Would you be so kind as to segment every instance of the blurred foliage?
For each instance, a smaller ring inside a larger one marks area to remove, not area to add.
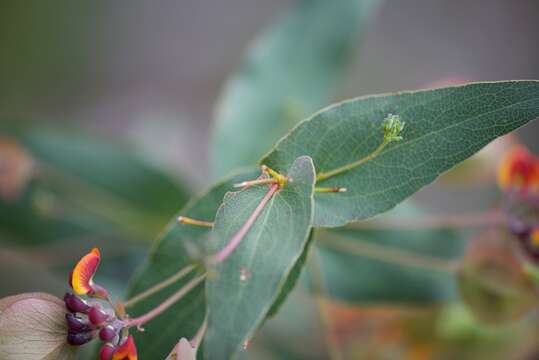
[[[223,91],[217,110],[212,146],[212,172],[218,178],[236,167],[253,165],[280,137],[284,135],[299,121],[330,102],[331,94],[337,82],[341,79],[350,56],[359,41],[370,15],[378,4],[379,0],[299,0],[293,9],[258,37],[248,52],[239,72],[229,79]]]
[[[425,211],[420,210],[409,202],[405,202],[379,219],[379,228],[361,227],[362,223],[354,224],[347,227],[328,230],[318,230],[315,237],[322,270],[322,274],[328,296],[349,304],[375,304],[379,303],[409,306],[416,304],[434,304],[447,303],[458,298],[454,273],[459,258],[463,252],[467,240],[461,234],[453,230],[416,228],[400,229],[384,228],[384,219],[402,218],[407,219],[413,224],[414,219],[425,216]]]
[[[20,179],[25,185],[13,199],[4,196],[0,201],[0,226],[7,239],[16,238],[21,243],[32,244],[98,235],[119,236],[131,240],[148,241],[167,223],[169,219],[187,200],[187,191],[178,182],[143,161],[132,151],[109,141],[78,132],[33,125],[18,127],[0,127],[3,142],[20,149],[10,158],[4,157],[1,161],[6,167],[17,168],[21,162],[32,162],[32,170],[27,177]],[[9,180],[6,176],[0,178],[0,182]]]

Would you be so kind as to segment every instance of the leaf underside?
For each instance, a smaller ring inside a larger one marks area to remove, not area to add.
[[[211,229],[178,223],[175,217],[168,227],[155,243],[146,262],[135,275],[131,281],[129,295],[131,297],[170,277],[186,266],[193,262],[189,252],[206,247]],[[134,333],[141,358],[165,358],[181,337],[189,338],[193,336],[202,323],[205,315],[205,301],[204,286],[199,285],[192,292],[161,315],[145,325],[145,333]],[[256,169],[247,169],[221,182],[209,189],[207,193],[200,197],[194,199],[178,214],[212,222],[226,192],[232,189],[235,183],[255,178],[260,172]],[[128,309],[130,315],[135,316],[143,314],[158,305],[190,279],[186,278],[166,289]]]
[[[299,157],[285,173],[292,179],[285,187],[277,192],[268,203],[238,247],[225,261],[215,266],[214,273],[206,282],[207,300],[209,314],[207,331],[204,344],[204,354],[206,359],[229,358],[234,357],[262,323],[285,285],[287,278],[305,249],[312,222],[312,199],[314,180],[314,169],[311,159],[307,157]],[[247,188],[239,192],[226,194],[224,201],[217,214],[214,230],[215,241],[219,248],[224,247],[250,215],[268,190],[267,186]]]

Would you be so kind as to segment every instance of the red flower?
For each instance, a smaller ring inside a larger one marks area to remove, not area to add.
[[[524,194],[533,191],[539,190],[539,162],[524,146],[517,146],[506,155],[498,167],[498,184],[503,190],[510,191],[517,191]]]
[[[126,341],[124,341],[122,345],[120,345],[114,353],[112,357],[112,360],[137,360],[138,357],[136,348],[132,335],[129,335]]]
[[[93,277],[100,262],[101,256],[99,251],[97,248],[93,248],[90,252],[81,258],[73,270],[70,277],[70,284],[74,291],[78,295],[86,295],[103,298],[107,298],[108,294],[106,290],[93,282]]]

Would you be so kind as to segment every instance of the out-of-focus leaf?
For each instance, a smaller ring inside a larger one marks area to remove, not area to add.
[[[4,296],[15,293],[19,293],[27,291],[46,291],[51,294],[62,295],[66,288],[67,284],[67,280],[65,276],[60,279],[52,274],[48,268],[37,262],[35,258],[24,252],[16,251],[7,248],[3,248],[0,252],[0,273],[10,275],[0,277],[0,296]]]
[[[310,157],[299,157],[285,173],[289,178],[288,183],[271,198],[239,245],[225,261],[218,263],[215,267],[215,275],[209,277],[206,282],[208,313],[208,327],[204,341],[204,355],[206,359],[228,359],[236,356],[262,323],[287,282],[287,278],[304,251],[311,228],[314,182],[314,168]],[[214,229],[214,233],[218,248],[224,248],[252,214],[268,191],[267,186],[249,188],[242,191],[227,194],[217,214]],[[246,270],[249,276],[242,276]]]
[[[478,235],[470,244],[463,260],[463,264],[459,272],[459,289],[464,301],[475,317],[484,322],[496,324],[500,324],[517,321],[539,306],[539,296],[534,282],[525,271],[524,265],[516,250],[517,239],[508,233],[506,229],[500,227],[487,229]]]
[[[30,294],[23,294],[6,298],[0,300],[0,358],[4,360],[27,360],[31,359],[42,360],[71,360],[76,358],[76,348],[67,344],[67,326],[65,320],[65,306],[61,300],[51,295],[40,293],[32,293]]]
[[[196,250],[205,248],[209,239],[210,228],[181,224],[174,219],[155,243],[146,262],[140,269],[131,281],[129,295],[133,296],[170,277],[186,266],[193,263],[190,251],[196,256]],[[191,338],[202,324],[205,314],[205,295],[203,286],[198,286],[185,297],[157,318],[145,325],[145,333],[134,333],[141,359],[150,358],[162,359],[166,357],[181,337]],[[255,178],[259,174],[258,170],[248,169],[217,184],[211,188],[202,196],[194,199],[178,214],[200,220],[213,221],[214,218],[226,192],[232,190],[235,183]],[[133,316],[145,313],[158,305],[187,282],[190,278],[186,278],[177,283],[128,309],[129,314]]]
[[[1,142],[8,142],[19,149],[34,165],[33,172],[26,181],[26,188],[21,188],[15,201],[0,200],[0,231],[21,241],[33,243],[72,237],[81,235],[121,233],[140,239],[159,230],[186,200],[187,195],[183,187],[164,174],[143,161],[128,149],[106,140],[71,131],[28,125],[21,127],[0,126]],[[0,175],[0,183],[9,178],[9,171],[18,167],[13,165]],[[26,159],[11,157],[11,163]]]
[[[429,229],[366,229],[348,227],[339,229],[315,231],[315,240],[320,258],[325,286],[330,297],[347,303],[366,304],[384,303],[415,305],[445,302],[456,299],[457,295],[453,261],[462,253],[465,243],[454,231]],[[413,219],[414,216],[421,216],[421,212],[407,202],[390,212],[386,217],[401,217]],[[379,221],[382,226],[384,217]]]
[[[272,144],[303,118],[330,101],[330,96],[336,82],[341,76],[352,49],[357,45],[358,34],[378,0],[300,0],[293,10],[259,37],[250,50],[239,73],[229,80],[225,88],[217,111],[212,150],[212,167],[214,176],[219,177],[236,167],[254,164]]]
[[[390,209],[424,186],[435,180],[439,175],[475,153],[491,141],[539,117],[539,81],[501,81],[478,83],[439,89],[363,97],[339,103],[322,110],[300,124],[278,142],[276,146],[261,162],[277,170],[287,169],[297,156],[306,155],[312,157],[319,176],[364,159],[361,165],[318,182],[318,186],[345,187],[347,192],[336,194],[320,193],[315,195],[315,226],[340,226],[352,221],[368,218]],[[372,155],[385,139],[381,123],[390,114],[397,114],[406,125],[402,133],[403,141],[394,142],[383,148],[377,156]]]

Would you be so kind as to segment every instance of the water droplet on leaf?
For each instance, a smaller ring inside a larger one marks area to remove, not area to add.
[[[251,273],[247,268],[243,267],[240,270],[240,281],[245,282],[251,277]]]

